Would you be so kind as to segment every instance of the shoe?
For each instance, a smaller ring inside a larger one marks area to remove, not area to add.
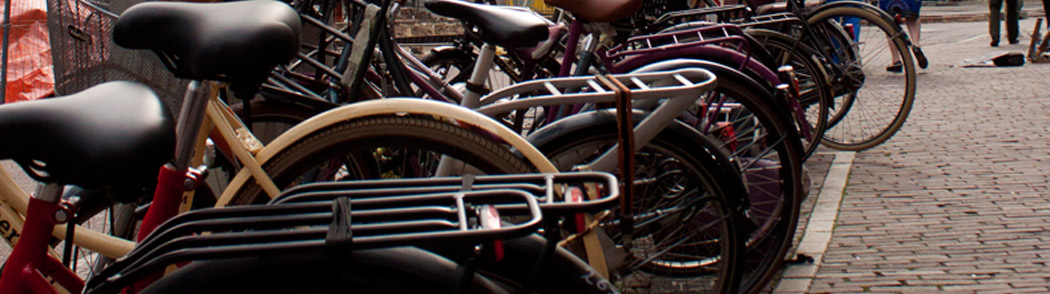
[[[999,45],[999,39],[997,38],[992,38],[990,45],[992,47],[998,47]]]
[[[903,68],[903,67],[902,63],[898,61],[899,62],[895,62],[890,66],[886,67],[886,70],[889,72],[898,73],[902,72]]]
[[[913,46],[912,48],[913,54],[917,63],[921,69],[926,69],[928,66],[928,60],[921,49],[921,48],[917,46]]]
[[[1017,40],[1009,40],[1009,42],[1008,40],[1009,44],[1014,45],[1012,44],[1017,44],[1021,41]]]

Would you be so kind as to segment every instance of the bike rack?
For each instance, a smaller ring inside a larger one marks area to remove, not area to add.
[[[536,80],[520,83],[494,92],[481,98],[481,106],[477,111],[488,116],[500,115],[516,110],[542,106],[564,105],[582,103],[615,103],[616,91],[603,85],[596,76]],[[675,97],[696,97],[705,92],[712,90],[715,86],[715,75],[709,71],[697,68],[689,68],[663,72],[624,74],[608,76],[630,88],[632,99],[657,99]]]
[[[625,43],[612,48],[605,52],[606,56],[618,61],[629,56],[645,54],[691,46],[712,45],[726,47],[747,54],[751,52],[750,44],[744,36],[745,34],[739,26],[732,24],[713,24],[698,28],[629,38]]]
[[[333,200],[344,195],[350,195],[356,199],[411,194],[438,193],[448,193],[458,191],[481,191],[507,189],[523,191],[530,194],[536,198],[540,209],[545,216],[561,216],[578,213],[595,213],[605,210],[614,205],[620,194],[616,178],[609,174],[598,172],[573,172],[571,173],[450,177],[423,179],[377,180],[322,183],[298,186],[271,200],[270,204],[285,204]],[[579,202],[565,202],[563,196],[573,187],[585,190],[591,187],[597,188],[597,197]],[[497,205],[502,209],[520,210],[526,208],[520,205]]]
[[[129,254],[88,281],[85,293],[107,293],[114,292],[172,264],[189,261],[260,256],[289,252],[332,250],[342,251],[444,242],[465,241],[479,243],[522,236],[535,232],[541,224],[541,212],[551,215],[598,211],[614,205],[619,195],[615,178],[605,173],[589,172],[585,173],[543,174],[422,179],[359,181],[310,184],[291,189],[266,205],[256,205],[192,211],[175,217],[162,225]],[[562,195],[572,187],[597,189],[601,196],[579,202],[561,201]],[[494,210],[504,223],[494,228],[480,225],[488,215],[481,210]]]
[[[714,7],[710,7],[669,12],[662,15],[659,18],[652,22],[655,25],[659,25],[675,23],[683,23],[702,19],[708,16],[713,15],[717,16],[719,20],[728,20],[730,15],[730,14],[745,11],[750,11],[750,8],[742,4],[738,4],[734,5],[726,5]],[[744,14],[751,14],[748,12]]]

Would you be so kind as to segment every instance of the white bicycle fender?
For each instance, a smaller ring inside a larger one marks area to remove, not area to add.
[[[330,110],[313,117],[293,127],[267,145],[254,156],[260,164],[264,164],[279,152],[308,135],[339,122],[364,117],[380,115],[403,114],[428,115],[456,120],[461,123],[473,126],[496,135],[524,155],[526,159],[536,167],[539,172],[550,173],[558,172],[554,165],[538,150],[515,132],[491,118],[469,109],[449,103],[426,100],[415,98],[390,98],[354,103]],[[250,177],[250,173],[242,169],[231,182],[218,201],[216,207],[222,207],[227,204]]]

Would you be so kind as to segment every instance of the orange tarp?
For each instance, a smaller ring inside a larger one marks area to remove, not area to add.
[[[11,1],[11,24],[9,36],[8,52],[6,102],[11,102],[36,99],[48,96],[53,92],[54,78],[46,20],[46,0],[5,0]],[[0,14],[4,7],[0,4]]]

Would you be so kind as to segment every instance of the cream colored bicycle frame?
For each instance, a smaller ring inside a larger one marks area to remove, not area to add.
[[[281,192],[261,167],[275,155],[295,142],[312,133],[343,121],[377,115],[424,115],[449,119],[463,125],[470,125],[498,136],[518,151],[541,172],[557,172],[556,167],[534,147],[521,137],[501,124],[486,116],[460,106],[415,98],[398,98],[375,100],[351,104],[327,111],[297,125],[281,135],[268,145],[264,147],[250,134],[230,108],[215,95],[211,95],[206,112],[205,120],[201,126],[202,131],[197,141],[197,151],[191,163],[195,166],[199,164],[205,140],[213,127],[220,134],[220,138],[212,138],[227,142],[233,154],[243,166],[219,199],[217,207],[224,207],[251,177],[273,198]],[[26,209],[30,195],[18,185],[4,169],[0,167],[0,231],[7,242],[13,246],[21,232]],[[76,245],[113,258],[125,256],[134,246],[134,242],[111,236],[82,227],[75,229],[74,241]],[[53,236],[60,239],[65,239],[66,226],[60,225],[55,228]],[[183,204],[188,206],[192,199],[192,190],[184,195]]]

